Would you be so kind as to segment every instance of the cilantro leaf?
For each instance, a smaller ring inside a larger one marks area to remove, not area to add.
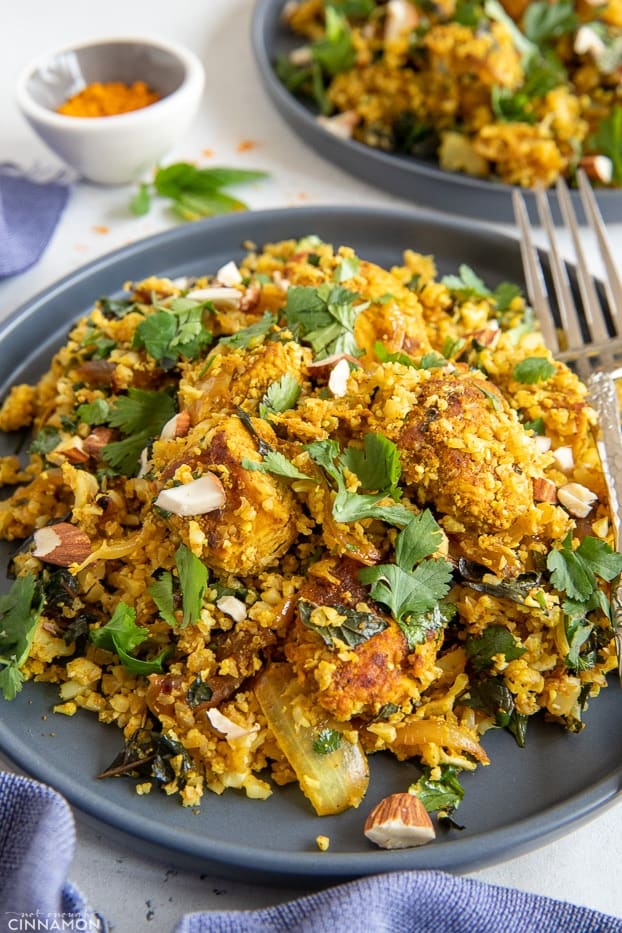
[[[399,620],[398,624],[405,636],[409,650],[413,650],[418,644],[422,644],[434,637],[454,618],[457,611],[455,606],[450,603],[438,602],[432,609],[417,615],[411,615],[404,619]]]
[[[572,534],[570,530],[560,548],[552,549],[547,558],[547,568],[551,574],[551,583],[558,590],[566,593],[572,599],[581,602],[588,601],[597,588],[596,575],[608,583],[622,572],[622,554],[614,551],[606,542],[587,535],[575,551],[572,547]]]
[[[335,751],[340,747],[342,740],[342,734],[336,729],[326,727],[320,730],[312,745],[313,751],[317,754],[322,755],[326,755]]]
[[[346,467],[359,478],[362,488],[369,491],[375,491],[395,489],[401,475],[401,468],[398,448],[393,442],[379,433],[367,432],[363,440],[364,445],[363,449],[350,446],[343,451],[340,460],[340,464]]]
[[[288,327],[312,346],[316,358],[323,358],[338,353],[358,354],[360,350],[353,334],[357,315],[368,306],[368,302],[354,304],[360,297],[357,293],[349,291],[342,286],[325,283],[319,287],[305,286],[292,286],[287,293],[287,299],[284,311]]]
[[[338,11],[334,5],[327,3],[325,7],[325,35],[320,39],[311,44],[311,51],[314,61],[328,74],[333,76],[341,72],[346,71],[354,65],[356,58],[356,52],[352,40],[351,31],[346,18]]]
[[[128,391],[128,395],[119,397],[110,410],[109,424],[120,429],[127,437],[120,441],[114,441],[104,446],[102,453],[104,460],[112,467],[124,475],[133,475],[136,471],[142,451],[151,439],[159,435],[164,424],[173,417],[175,410],[174,402],[166,392],[139,389],[131,387]]]
[[[266,472],[281,476],[287,478],[296,479],[313,480],[313,478],[298,470],[284,455],[277,451],[269,450],[263,455],[262,460],[258,462],[244,457],[241,462],[244,469],[253,471]]]
[[[110,406],[107,400],[100,398],[96,398],[93,402],[81,404],[77,409],[76,413],[80,421],[84,422],[91,425],[101,425],[108,421],[110,414]]]
[[[481,671],[491,666],[496,655],[502,655],[506,661],[514,660],[522,656],[526,649],[520,645],[513,635],[505,626],[496,624],[488,626],[479,637],[472,636],[465,641],[465,648],[471,664],[476,671]]]
[[[29,446],[28,451],[29,454],[39,454],[44,455],[53,450],[60,443],[61,437],[59,432],[55,427],[45,426],[38,431]]]
[[[184,628],[189,624],[195,624],[199,619],[208,582],[208,570],[204,563],[182,542],[175,552],[175,562],[178,574],[177,578],[183,612],[180,628]],[[173,575],[167,570],[147,588],[163,619],[173,627],[177,627],[178,623],[175,611],[175,589]]]
[[[37,622],[42,611],[44,598],[32,572],[16,578],[8,592],[0,596],[0,672],[0,689],[5,699],[12,700],[20,690],[24,679],[20,669],[28,658],[33,640]]]
[[[615,105],[608,116],[601,120],[594,135],[590,140],[590,146],[596,152],[608,156],[613,162],[613,180],[622,185],[622,105]]]
[[[182,597],[183,615],[181,625],[182,629],[189,624],[195,624],[199,619],[208,580],[208,570],[205,564],[185,545],[181,544],[175,552],[175,561],[178,572]]]
[[[336,267],[333,274],[333,281],[339,284],[357,275],[360,267],[360,261],[358,257],[352,256],[343,259]]]
[[[523,30],[528,40],[538,45],[575,30],[578,24],[578,20],[575,11],[575,4],[570,0],[560,0],[552,4],[544,0],[528,3],[523,20]]]
[[[432,554],[439,549],[443,540],[443,534],[440,527],[429,510],[427,509],[412,517],[408,524],[397,536],[395,550],[397,564],[406,571],[411,572],[415,564]]]
[[[441,283],[446,287],[457,297],[461,299],[474,298],[481,299],[491,297],[492,294],[483,281],[468,265],[462,264],[459,268],[459,275],[447,275],[442,278]]]
[[[158,308],[139,323],[134,334],[132,346],[144,350],[166,368],[171,368],[180,358],[194,360],[210,342],[212,335],[204,326],[203,319],[204,303],[187,298],[177,298],[172,300],[169,308]]]
[[[518,382],[525,384],[533,384],[546,381],[552,377],[556,371],[555,365],[549,361],[546,357],[528,357],[515,365],[512,374],[513,379]]]
[[[166,647],[157,657],[149,661],[143,661],[134,657],[131,653],[137,647],[150,637],[148,632],[142,627],[135,624],[136,611],[124,602],[119,602],[116,607],[108,623],[101,628],[91,630],[90,639],[96,646],[117,654],[125,667],[133,673],[144,675],[162,671],[162,663],[170,650]]]
[[[388,622],[376,613],[356,610],[344,605],[337,603],[332,604],[330,608],[336,611],[339,617],[339,624],[317,625],[311,619],[314,610],[322,607],[306,599],[300,599],[297,604],[301,622],[309,629],[317,633],[329,648],[339,648],[342,643],[354,648],[365,642],[374,635],[387,628]]]
[[[301,386],[294,376],[286,372],[280,379],[270,384],[259,405],[259,413],[262,418],[268,418],[272,413],[283,412],[295,407],[297,401],[301,391]]]
[[[452,566],[443,559],[430,559],[422,561],[411,573],[394,564],[389,564],[362,568],[358,575],[362,582],[371,584],[371,594],[372,598],[388,607],[398,623],[410,616],[419,615],[433,610],[437,603],[447,595],[452,575]]]
[[[236,348],[252,348],[258,346],[263,343],[264,339],[276,322],[275,316],[266,310],[260,319],[247,327],[242,329],[231,335],[220,338],[219,345],[230,346]]]

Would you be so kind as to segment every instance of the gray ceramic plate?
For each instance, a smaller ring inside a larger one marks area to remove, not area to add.
[[[526,749],[520,750],[506,731],[489,732],[483,741],[493,763],[464,778],[466,795],[458,813],[464,831],[440,832],[435,842],[423,848],[398,851],[377,850],[363,837],[362,828],[367,811],[386,794],[405,789],[418,773],[414,765],[379,755],[372,760],[372,781],[361,809],[330,818],[317,818],[296,786],[276,790],[267,802],[250,801],[233,790],[220,797],[208,793],[198,814],[182,808],[176,800],[158,792],[139,798],[130,779],[99,781],[94,778],[120,750],[120,733],[85,713],[69,719],[51,712],[57,694],[52,687],[29,683],[13,703],[0,701],[0,750],[26,771],[56,788],[86,816],[144,852],[196,869],[210,870],[248,880],[313,885],[355,876],[407,868],[469,870],[522,853],[564,833],[613,800],[622,781],[622,709],[619,689],[613,683],[586,713],[587,728],[580,735],[567,735],[557,727],[536,721],[530,724]],[[0,330],[0,398],[13,382],[33,380],[47,368],[52,351],[62,342],[72,321],[100,296],[118,292],[122,283],[156,273],[174,276],[212,271],[243,254],[242,241],[264,242],[315,234],[335,244],[351,244],[362,257],[384,264],[395,264],[407,247],[437,256],[440,273],[455,271],[462,261],[474,267],[489,285],[522,279],[517,242],[487,231],[483,226],[416,211],[309,208],[239,214],[189,225],[136,244],[98,260],[66,278],[17,312]],[[331,837],[330,850],[319,853],[314,838],[320,833]],[[0,556],[4,568],[8,553],[6,544]],[[4,438],[3,454],[11,449]]]
[[[314,112],[290,93],[274,73],[274,62],[279,54],[284,54],[302,43],[300,38],[293,37],[282,21],[281,13],[287,0],[256,0],[252,25],[252,43],[257,64],[265,87],[274,105],[296,133],[319,154],[348,172],[409,202],[450,212],[496,222],[513,222],[512,187],[498,182],[482,180],[458,173],[450,173],[439,168],[437,164],[408,156],[384,152],[351,140],[338,138],[317,123]],[[614,222],[622,220],[622,189],[597,191],[598,201],[605,220]],[[525,194],[529,212],[533,221],[538,222],[534,196],[528,190]],[[550,194],[555,221],[561,220],[554,189]],[[583,215],[578,192],[572,191],[571,196],[580,219]]]

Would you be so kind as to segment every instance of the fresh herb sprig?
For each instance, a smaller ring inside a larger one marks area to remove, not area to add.
[[[170,652],[170,648],[165,648],[154,658],[150,660],[142,660],[133,656],[132,652],[140,645],[150,637],[146,628],[136,625],[136,611],[124,602],[119,602],[116,607],[108,623],[99,629],[93,629],[90,634],[90,640],[98,647],[116,653],[124,666],[131,672],[140,675],[162,672],[162,666],[163,662]]]
[[[12,700],[21,691],[24,679],[22,668],[29,655],[37,623],[43,607],[43,595],[32,573],[27,573],[14,581],[8,593],[0,596],[0,691],[6,700]]]
[[[191,221],[204,217],[226,214],[247,209],[246,203],[227,194],[224,189],[234,186],[251,183],[268,177],[266,172],[258,170],[247,170],[223,167],[201,168],[187,162],[179,162],[157,169],[152,183],[142,183],[129,205],[133,214],[140,216],[147,214],[151,208],[154,196],[158,196],[170,199],[173,210],[182,220]]]

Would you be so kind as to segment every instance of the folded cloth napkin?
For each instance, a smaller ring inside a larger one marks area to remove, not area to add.
[[[67,202],[70,188],[63,175],[59,174],[46,181],[26,175],[13,163],[0,163],[0,279],[25,271],[37,261],[45,249]]]
[[[173,933],[359,933],[543,933],[622,933],[622,920],[579,906],[436,871],[412,871],[378,875],[343,884],[269,908],[249,911],[208,911],[182,916]],[[93,932],[106,930],[105,921],[88,906],[80,892],[65,880],[76,844],[72,812],[64,799],[49,787],[15,774],[0,773],[0,930],[41,929],[73,929]],[[17,920],[21,918],[37,918],[38,927],[20,926]]]

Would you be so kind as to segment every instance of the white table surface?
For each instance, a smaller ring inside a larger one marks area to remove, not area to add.
[[[57,161],[35,137],[16,109],[12,94],[18,73],[30,58],[49,48],[96,36],[148,34],[176,39],[194,50],[206,65],[207,85],[202,109],[190,132],[174,146],[164,162],[184,159],[268,170],[271,180],[256,185],[249,193],[251,208],[330,204],[396,205],[398,200],[352,178],[314,154],[293,133],[275,111],[259,83],[249,39],[253,0],[108,0],[100,5],[77,0],[21,0],[0,5],[0,161],[13,161],[25,166],[57,167]],[[70,875],[94,908],[103,913],[115,931],[169,931],[182,913],[209,909],[252,908],[277,903],[301,893],[285,889],[253,886],[251,877],[234,882],[147,860],[110,841],[105,830],[93,831],[76,812],[78,840]],[[622,804],[618,801],[588,824],[531,853],[471,874],[475,878],[572,901],[622,917],[622,887],[617,879],[622,857]],[[82,183],[74,189],[68,207],[44,255],[33,269],[0,283],[0,318],[61,277],[105,252],[172,226],[175,222],[160,205],[144,218],[133,218],[126,208],[134,188],[102,188]],[[622,254],[622,223],[610,227],[618,255]]]

